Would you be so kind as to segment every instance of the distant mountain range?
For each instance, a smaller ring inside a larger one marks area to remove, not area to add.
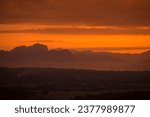
[[[125,54],[117,53],[103,52],[83,51],[72,51],[65,49],[58,49],[48,50],[47,46],[42,44],[38,44],[38,43],[31,46],[23,46],[17,47],[13,49],[10,51],[6,51],[0,50],[0,67],[51,67],[68,68],[87,69],[111,70],[150,70],[150,51],[144,52],[140,54]]]

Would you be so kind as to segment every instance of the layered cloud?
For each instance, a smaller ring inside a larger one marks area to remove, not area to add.
[[[8,23],[31,23],[46,24],[55,25],[53,24],[62,25],[71,24],[99,26],[150,26],[150,1],[148,0],[0,0],[0,22],[1,24]]]
[[[57,34],[92,34],[109,35],[142,35],[149,35],[150,33],[150,26],[145,26],[147,27],[141,26],[92,26],[74,25],[0,25],[1,26],[0,33],[40,33]]]

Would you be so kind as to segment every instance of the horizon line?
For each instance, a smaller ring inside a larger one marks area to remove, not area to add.
[[[65,49],[70,50],[85,51],[102,52],[107,52],[116,53],[111,51],[124,51],[122,50],[127,51],[142,50],[144,51],[142,52],[138,52],[138,53],[142,53],[146,51],[149,51],[150,49],[150,47],[92,47],[86,48],[88,47],[78,48],[64,48],[58,47],[54,48],[50,48],[45,44],[39,43],[35,43],[31,45],[26,46],[28,45],[22,45],[13,47],[13,48],[8,50],[2,49],[0,49],[0,51],[10,51],[18,47],[24,46],[27,47],[33,46],[37,44],[47,46],[48,50],[52,50],[56,49],[54,50],[59,49],[63,49],[64,50]],[[118,52],[121,53],[128,53],[126,52]],[[133,53],[136,54],[137,54],[137,53]],[[129,54],[131,54],[130,52]]]

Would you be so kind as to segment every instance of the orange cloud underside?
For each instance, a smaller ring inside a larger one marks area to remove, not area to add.
[[[150,47],[150,35],[65,35],[57,34],[59,35],[49,34],[45,34],[21,33],[1,33],[0,36],[0,49],[9,50],[17,46],[24,45],[31,45],[35,43],[40,43],[48,45],[49,49],[54,48],[90,48],[109,47]],[[140,52],[140,50],[137,50],[136,52]],[[120,51],[123,52],[123,51],[124,50]],[[135,49],[134,51],[135,53]]]

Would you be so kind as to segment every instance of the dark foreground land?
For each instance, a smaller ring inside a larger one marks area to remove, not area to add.
[[[99,99],[97,100],[103,99],[107,100],[114,99],[114,100],[119,99],[123,100],[126,99],[134,100],[141,99],[150,99],[150,71],[103,71],[85,70],[65,69],[43,68],[0,68],[0,99],[9,99],[13,100],[20,99],[31,99],[29,100],[38,99]]]

